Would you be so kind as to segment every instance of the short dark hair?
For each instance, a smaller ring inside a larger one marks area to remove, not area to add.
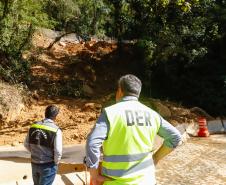
[[[59,108],[54,105],[50,105],[46,108],[45,113],[45,118],[47,118],[52,119],[57,117],[55,116],[57,116],[59,112]]]
[[[141,90],[142,86],[141,80],[137,77],[136,76],[131,74],[129,74],[122,76],[118,81],[118,87],[120,87],[123,92],[125,96],[134,96],[139,97],[140,95]]]

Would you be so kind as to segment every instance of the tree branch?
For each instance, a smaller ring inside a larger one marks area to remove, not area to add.
[[[28,29],[28,33],[27,36],[20,46],[18,52],[19,54],[21,50],[26,46],[29,41],[31,37],[33,32],[32,33],[33,28],[33,24],[31,22]]]
[[[55,39],[47,48],[47,50],[49,50],[59,41],[60,41],[61,38],[69,34],[73,33],[75,32],[67,32],[63,34],[55,38]]]

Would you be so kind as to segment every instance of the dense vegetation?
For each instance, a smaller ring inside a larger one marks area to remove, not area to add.
[[[23,50],[29,47],[29,41],[35,28],[38,27],[48,27],[63,31],[67,33],[74,32],[79,34],[84,38],[94,35],[100,38],[112,37],[118,39],[119,45],[124,40],[138,40],[134,46],[134,56],[139,66],[134,72],[143,79],[146,93],[154,97],[173,99],[192,106],[199,106],[216,115],[226,115],[226,109],[225,103],[226,95],[226,0],[220,0],[111,0],[22,0],[18,1],[14,0],[1,0],[0,3],[0,69],[1,75],[4,80],[16,82],[23,81],[27,76],[28,62],[21,61],[20,57]]]

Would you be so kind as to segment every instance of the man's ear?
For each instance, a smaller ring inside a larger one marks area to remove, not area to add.
[[[116,102],[120,100],[124,95],[124,94],[121,88],[119,86],[116,92]]]

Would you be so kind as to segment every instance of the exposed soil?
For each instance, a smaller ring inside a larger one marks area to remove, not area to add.
[[[121,75],[130,73],[130,68],[133,60],[129,51],[130,44],[125,44],[123,48],[126,51],[124,55],[119,57],[117,50],[117,45],[114,43],[109,43],[102,41],[98,42],[94,41],[83,43],[56,43],[50,51],[44,50],[50,42],[48,39],[39,34],[34,36],[34,46],[32,50],[24,54],[24,58],[29,58],[33,61],[31,64],[31,80],[29,86],[30,92],[28,93],[27,104],[18,117],[16,121],[8,122],[0,131],[0,145],[10,144],[17,145],[23,141],[30,125],[35,121],[43,119],[45,107],[51,104],[55,104],[60,107],[60,113],[56,121],[63,131],[63,138],[64,144],[70,144],[83,143],[94,124],[101,111],[102,106],[113,100],[116,81]],[[182,123],[190,123],[195,121],[197,115],[188,110],[169,102],[163,103],[168,107],[172,114],[168,119],[175,125]]]
[[[31,124],[35,121],[43,119],[45,107],[51,104],[55,104],[60,107],[60,113],[57,118],[56,122],[63,131],[63,138],[64,144],[74,144],[84,142],[87,136],[94,124],[101,111],[102,105],[109,101],[113,96],[112,92],[114,92],[116,81],[120,75],[127,73],[121,66],[116,65],[114,58],[114,53],[117,47],[114,43],[110,44],[102,41],[100,42],[92,41],[84,43],[67,43],[63,45],[60,43],[55,44],[50,50],[44,50],[52,40],[44,37],[40,34],[34,35],[34,46],[32,50],[25,52],[23,57],[32,59],[31,68],[31,80],[29,86],[29,91],[26,98],[27,104],[18,117],[16,121],[13,121],[2,124],[0,131],[0,145],[10,144],[15,145],[22,143]],[[114,66],[114,70],[110,67]]]

